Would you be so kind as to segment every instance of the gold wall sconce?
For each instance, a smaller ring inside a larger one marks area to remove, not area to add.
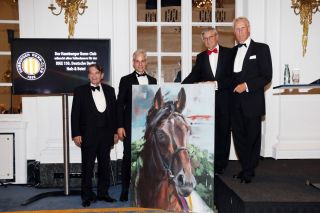
[[[76,22],[77,24],[78,14],[83,15],[85,11],[88,7],[86,4],[88,0],[55,0],[55,1],[59,8],[59,12],[54,12],[58,9],[54,6],[53,2],[49,5],[48,9],[50,9],[52,13],[52,14],[57,16],[61,14],[62,10],[64,10],[65,22],[67,24],[69,24],[68,29],[69,35],[68,33],[68,38],[73,38],[74,36],[74,31]]]
[[[303,57],[305,56],[308,40],[308,34],[309,26],[312,22],[312,14],[314,14],[318,11],[320,11],[320,0],[292,0],[292,4],[291,8],[293,8],[296,15],[299,15],[300,13],[300,23],[303,27],[302,43],[303,51]]]

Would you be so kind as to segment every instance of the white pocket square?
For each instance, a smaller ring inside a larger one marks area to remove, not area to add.
[[[250,59],[256,59],[256,55],[253,55],[248,58]]]

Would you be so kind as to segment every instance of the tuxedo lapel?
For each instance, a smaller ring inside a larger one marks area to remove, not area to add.
[[[220,45],[219,52],[217,66],[215,75],[215,79],[216,79],[221,75],[222,69],[221,71],[222,62],[224,51],[224,50]]]
[[[107,107],[108,109],[108,105],[109,107],[111,103],[110,96],[107,92],[107,91],[104,85],[101,84],[104,94],[106,102]]]
[[[152,84],[151,80],[151,76],[147,75],[148,81],[149,86],[151,84]]]
[[[244,68],[246,67],[248,62],[249,62],[249,58],[252,54],[255,44],[255,43],[252,39],[251,41],[247,51],[243,62],[243,66],[242,70],[245,72],[247,69]]]
[[[139,85],[139,82],[136,76],[135,72],[132,72],[130,75],[131,81],[133,85]]]
[[[88,96],[88,100],[89,110],[90,108],[93,112],[94,109],[97,109],[95,104],[91,90],[90,84],[89,83],[86,87],[85,91],[86,95],[87,98]]]
[[[204,60],[205,62],[204,67],[205,65],[204,70],[208,72],[207,74],[213,78],[214,78],[214,76],[210,63],[209,54],[208,56],[207,52],[206,50],[203,56],[205,60]]]

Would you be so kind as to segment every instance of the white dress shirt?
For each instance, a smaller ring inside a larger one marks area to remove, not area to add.
[[[107,106],[105,97],[101,84],[99,84],[100,90],[97,90],[97,89],[93,91],[91,90],[95,105],[96,105],[98,111],[102,113],[105,111]],[[90,84],[91,86],[95,86],[96,85]]]
[[[209,58],[210,66],[214,76],[216,75],[216,72],[218,60],[219,50],[219,45],[218,45],[215,47],[218,51],[217,53],[211,53],[209,56]]]
[[[237,73],[242,71],[243,62],[248,49],[251,42],[251,38],[250,37],[243,43],[246,44],[246,48],[245,46],[239,47],[238,46],[238,50],[235,58],[234,65],[234,72]]]
[[[146,76],[142,76],[138,77],[137,75],[137,78],[140,86],[141,85],[148,85],[149,82],[147,76],[145,75]]]
[[[215,47],[218,51],[217,53],[211,53],[209,56],[209,60],[211,69],[214,76],[216,76],[216,72],[218,60],[219,52],[219,45],[218,45]],[[216,81],[214,81],[214,84],[215,90],[218,90],[218,82]]]

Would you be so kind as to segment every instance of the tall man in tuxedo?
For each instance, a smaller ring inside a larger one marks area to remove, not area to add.
[[[108,195],[109,175],[110,149],[114,142],[114,136],[116,132],[116,101],[114,88],[110,86],[101,83],[103,78],[103,70],[99,65],[93,64],[88,67],[88,76],[90,83],[80,86],[74,90],[74,96],[72,106],[71,118],[72,136],[74,143],[81,148],[82,166],[82,174],[81,191],[82,205],[85,207],[96,201],[96,199],[111,202],[117,201]],[[92,190],[92,177],[96,157],[98,162],[98,182],[97,191],[98,197]]]
[[[272,76],[272,64],[269,46],[265,44],[253,41],[250,36],[250,24],[247,18],[243,17],[240,17],[234,20],[234,32],[238,45],[233,48],[235,52],[233,75],[233,87],[231,117],[233,136],[235,147],[242,169],[238,174],[234,175],[234,178],[240,179],[241,183],[250,183],[255,174],[255,169],[258,164],[260,154],[261,142],[261,121],[262,117],[265,113],[265,104],[264,89],[267,84],[271,82]]]
[[[229,102],[231,85],[232,65],[233,56],[231,49],[222,46],[218,44],[219,35],[215,28],[208,28],[203,31],[201,35],[203,42],[207,49],[197,55],[196,62],[190,74],[184,79],[182,83],[194,83],[201,82],[214,84],[215,88],[216,101],[215,102],[215,156],[215,174],[222,174],[227,166],[229,158],[231,138],[230,120],[229,111]]]
[[[131,128],[132,106],[132,85],[140,85],[157,84],[157,80],[146,73],[147,57],[145,50],[136,50],[133,55],[133,62],[134,72],[125,76],[121,78],[119,86],[119,91],[117,99],[117,115],[118,127],[117,131],[119,139],[123,141],[124,147],[122,166],[122,191],[120,197],[120,201],[127,201],[130,183],[131,173]]]

